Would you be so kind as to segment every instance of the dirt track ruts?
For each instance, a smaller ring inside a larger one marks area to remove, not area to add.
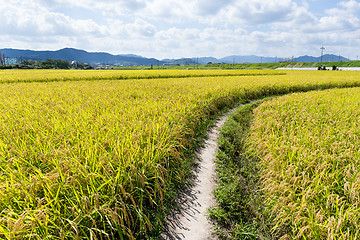
[[[169,240],[178,240],[182,239],[201,240],[205,240],[216,239],[212,236],[213,226],[207,219],[207,209],[208,209],[216,204],[213,192],[216,185],[215,181],[216,171],[215,160],[218,147],[217,144],[217,140],[219,136],[219,132],[228,117],[232,113],[227,113],[226,115],[222,116],[210,130],[208,133],[208,137],[205,142],[204,146],[198,153],[199,161],[194,173],[194,186],[183,192],[178,200],[178,204],[182,207],[178,211],[168,216],[167,226],[160,239]]]

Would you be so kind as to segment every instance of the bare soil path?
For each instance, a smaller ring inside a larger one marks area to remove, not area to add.
[[[196,169],[194,174],[195,174],[194,186],[183,193],[177,202],[182,208],[168,216],[168,227],[162,235],[162,239],[167,240],[178,240],[182,239],[201,240],[210,240],[216,238],[210,234],[213,230],[213,225],[207,220],[207,209],[215,205],[215,198],[213,194],[216,185],[215,180],[216,173],[215,164],[215,159],[218,147],[217,144],[217,140],[220,130],[230,113],[228,113],[217,121],[214,127],[208,132],[208,138],[205,142],[205,144],[198,154],[199,160],[199,165]]]

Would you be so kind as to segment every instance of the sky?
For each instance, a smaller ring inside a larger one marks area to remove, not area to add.
[[[0,0],[0,48],[9,48],[39,50],[56,50],[67,47],[81,49],[91,52],[108,52],[112,54],[133,54],[156,59],[192,57],[214,57],[219,58],[234,55],[255,55],[267,57],[296,57],[304,55],[320,56],[322,46],[326,47],[324,53],[340,55],[356,60],[360,54],[360,0],[345,0],[341,1],[327,0],[101,0]]]

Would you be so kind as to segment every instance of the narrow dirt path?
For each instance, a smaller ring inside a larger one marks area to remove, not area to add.
[[[191,189],[187,189],[179,199],[178,203],[182,208],[168,217],[168,224],[167,228],[163,234],[161,239],[168,240],[178,240],[182,239],[201,240],[205,240],[215,239],[211,234],[213,227],[207,218],[207,209],[215,205],[215,198],[213,194],[216,185],[214,178],[216,174],[215,163],[215,159],[218,147],[217,144],[217,139],[221,128],[230,114],[228,113],[219,119],[208,134],[208,138],[205,142],[205,144],[198,154],[199,160],[199,165],[196,169],[195,173],[194,185]]]

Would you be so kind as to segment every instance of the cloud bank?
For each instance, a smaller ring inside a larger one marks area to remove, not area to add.
[[[73,1],[67,0],[46,0],[10,1],[0,0],[0,18],[3,22],[0,26],[0,48],[43,49],[53,50],[65,47],[73,47],[90,51],[105,51],[115,54],[132,53],[148,57],[167,58],[206,56],[223,57],[229,55],[254,55],[287,57],[307,54],[318,55],[323,44],[330,53],[339,54],[355,59],[360,53],[360,2],[355,0],[339,1],[316,1],[323,3],[323,8],[316,7],[313,0],[304,1],[286,0],[221,0],[133,0],[106,1],[84,0]]]

